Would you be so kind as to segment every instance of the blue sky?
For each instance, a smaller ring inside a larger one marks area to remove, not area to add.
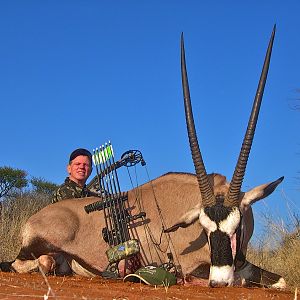
[[[300,86],[299,72],[300,68],[299,1],[179,1],[175,0],[127,1],[69,1],[65,0],[55,1],[12,0],[0,2],[0,70],[1,132],[0,165],[24,169],[32,176],[41,177],[60,184],[67,175],[65,169],[70,151],[82,146],[91,150],[109,140],[113,143],[117,159],[125,151],[131,149],[141,150],[147,163],[147,169],[151,179],[170,171],[194,172],[186,132],[183,107],[180,72],[180,33],[184,32],[187,64],[191,94],[199,142],[208,172],[219,172],[231,178],[243,138],[272,28],[276,22],[277,28],[271,63],[259,120],[243,186],[245,190],[285,175],[285,180],[268,200],[255,204],[256,215],[266,208],[283,215],[287,214],[287,205],[299,213],[299,183],[295,178],[300,170],[299,158],[300,148],[300,111],[291,109],[300,94],[297,90]],[[130,187],[126,174],[120,171],[121,186],[125,189]],[[144,170],[139,168],[139,181],[143,183]]]

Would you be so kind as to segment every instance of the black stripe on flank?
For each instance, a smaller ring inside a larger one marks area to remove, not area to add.
[[[230,238],[226,233],[219,231],[221,230],[215,230],[217,231],[211,233],[210,235],[211,257],[211,262],[212,266],[223,266],[227,265],[232,266],[233,264],[233,260],[231,246]]]
[[[245,285],[248,286],[256,286],[260,287],[262,286],[269,287],[278,282],[281,277],[282,276],[270,272],[260,268],[247,261],[242,269],[238,271],[238,273],[241,277],[241,278],[245,280]]]

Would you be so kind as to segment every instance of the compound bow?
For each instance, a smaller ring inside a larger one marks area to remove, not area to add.
[[[106,252],[109,263],[107,271],[114,274],[114,276],[119,276],[118,264],[120,260],[130,257],[134,257],[140,250],[138,241],[130,237],[129,226],[130,222],[139,218],[144,218],[146,215],[144,211],[134,216],[130,215],[125,205],[128,199],[127,193],[121,192],[118,177],[116,170],[122,166],[131,167],[139,163],[143,166],[146,164],[140,151],[138,150],[130,150],[123,153],[120,160],[115,163],[113,149],[110,142],[93,151],[93,161],[96,168],[97,174],[89,183],[88,188],[96,190],[100,196],[101,200],[88,205],[84,207],[86,213],[103,210],[106,227],[102,229],[102,237],[109,246],[109,248]]]

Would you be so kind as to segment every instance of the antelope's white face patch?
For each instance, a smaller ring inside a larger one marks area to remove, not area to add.
[[[233,208],[233,209],[227,217],[227,218],[219,223],[219,228],[222,232],[226,233],[230,236],[232,236],[234,233],[240,222],[240,212],[238,208],[236,207]]]
[[[207,232],[208,235],[211,232],[215,232],[213,231],[217,230],[217,223],[211,220],[205,213],[203,208],[201,208],[199,218],[200,224],[204,227]]]
[[[218,229],[223,232],[231,236],[233,235],[240,222],[241,218],[240,217],[240,212],[238,208],[234,207],[233,209],[226,218],[226,219],[222,220],[218,223],[210,219],[208,215],[205,213],[203,207],[200,211],[199,220],[201,225],[204,227],[208,234],[217,230]]]

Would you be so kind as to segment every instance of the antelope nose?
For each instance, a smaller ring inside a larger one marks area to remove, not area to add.
[[[209,283],[210,287],[224,287],[228,286],[228,283],[223,281],[219,282],[220,281],[211,280]]]

